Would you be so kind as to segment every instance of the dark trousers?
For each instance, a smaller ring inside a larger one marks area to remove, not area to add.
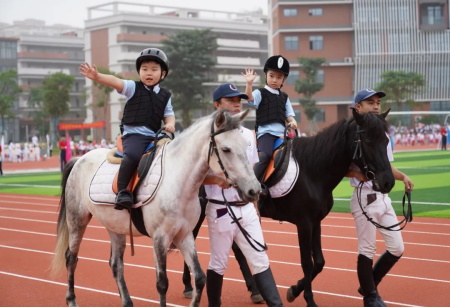
[[[258,149],[259,152],[264,152],[267,156],[271,158],[273,151],[274,144],[279,137],[269,134],[265,134],[260,137],[259,137],[257,141]]]
[[[65,166],[67,161],[66,160],[66,151],[65,149],[61,149],[60,152],[60,168],[62,172],[64,167]]]
[[[141,157],[149,143],[153,141],[154,137],[146,136],[139,134],[128,134],[123,136],[122,137],[123,150],[124,152],[123,160],[120,166],[118,178],[118,190],[120,191],[126,189],[133,175],[137,169]]]

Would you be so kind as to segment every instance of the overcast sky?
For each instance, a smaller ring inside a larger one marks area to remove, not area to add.
[[[49,25],[60,23],[82,28],[87,17],[87,7],[112,2],[115,0],[0,0],[0,22],[12,23],[15,20],[22,20],[30,18],[44,20]],[[172,0],[138,0],[134,1],[126,0],[123,2],[152,4],[205,9],[235,12],[242,12],[262,8],[263,12],[267,14],[268,8],[268,0]]]

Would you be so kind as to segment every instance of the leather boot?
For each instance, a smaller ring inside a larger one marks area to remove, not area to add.
[[[389,251],[385,251],[379,258],[373,267],[373,277],[376,289],[378,285],[387,273],[391,270],[393,266],[397,263],[401,256],[399,257],[392,255]],[[359,288],[358,291],[361,295],[363,294],[361,288]]]
[[[137,163],[125,154],[123,158],[119,169],[118,180],[118,188],[119,192],[116,197],[115,204],[114,208],[117,210],[130,209],[133,204],[133,195],[130,191],[126,190],[128,185],[136,170],[138,165],[138,161]]]
[[[274,280],[273,275],[270,268],[265,271],[254,275],[257,287],[259,290],[265,301],[268,306],[273,307],[283,306],[281,299]]]
[[[259,291],[257,287],[254,279],[252,275],[246,259],[244,255],[240,249],[234,241],[232,247],[236,260],[239,264],[240,269],[245,280],[247,288],[251,293],[250,298],[253,303],[258,304],[263,304],[264,300]]]
[[[206,285],[207,294],[208,300],[208,306],[211,307],[220,307],[221,305],[221,296],[223,281],[223,275],[221,275],[212,270],[207,270]]]
[[[373,260],[363,255],[359,254],[358,257],[357,268],[357,272],[360,285],[364,298],[364,307],[386,307],[386,305],[378,294],[376,290],[372,269]]]

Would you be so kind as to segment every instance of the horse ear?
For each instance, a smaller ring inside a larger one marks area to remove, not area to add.
[[[238,114],[239,117],[241,122],[246,118],[250,111],[250,109],[248,109]]]
[[[381,116],[385,119],[389,113],[391,109],[390,107],[386,112],[382,113]]]
[[[216,117],[215,120],[215,124],[218,129],[220,129],[224,127],[226,119],[225,113],[224,111],[220,111]]]
[[[354,116],[355,122],[359,125],[363,124],[362,123],[363,115],[360,114],[356,109],[357,108],[352,108],[353,118]]]

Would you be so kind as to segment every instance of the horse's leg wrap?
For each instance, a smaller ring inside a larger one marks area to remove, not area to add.
[[[208,306],[211,307],[220,307],[221,305],[221,297],[223,281],[223,275],[221,275],[212,270],[207,270],[206,285],[208,301]]]
[[[255,280],[258,288],[265,301],[268,306],[283,306],[281,299],[274,280],[273,275],[270,268],[269,268],[263,272],[254,275]]]

